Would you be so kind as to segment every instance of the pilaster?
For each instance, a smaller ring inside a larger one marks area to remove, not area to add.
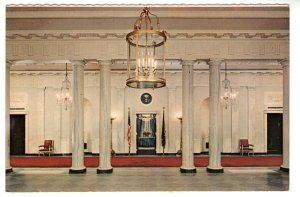
[[[176,96],[176,87],[168,87],[168,97],[169,101],[168,102],[169,108],[168,106],[169,127],[169,131],[175,131],[176,129],[176,123],[178,120],[176,116],[175,118]],[[169,132],[168,135],[169,140],[167,140],[168,149],[169,152],[174,152],[178,151],[176,150],[175,149],[176,133],[174,132]],[[173,143],[168,143],[169,142],[175,142]]]
[[[282,66],[283,70],[283,162],[280,168],[282,171],[286,171],[289,172],[289,62],[288,60],[279,61]]]
[[[6,62],[6,75],[5,73],[6,79],[5,92],[6,96],[5,101],[5,130],[6,138],[5,142],[6,156],[5,160],[6,166],[6,173],[14,172],[10,164],[10,68],[11,64],[10,62]]]

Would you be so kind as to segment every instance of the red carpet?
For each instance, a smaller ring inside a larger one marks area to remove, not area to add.
[[[181,167],[181,157],[169,156],[165,157],[161,156],[153,157],[125,157],[112,157],[112,166],[115,167]],[[280,166],[282,163],[282,156],[223,156],[221,162],[223,167],[241,167],[276,166]],[[60,157],[56,156],[46,157],[41,156],[39,157],[28,157],[11,157],[11,166],[14,167],[70,167],[72,162],[71,157]],[[208,156],[194,156],[194,163],[196,167],[204,167],[208,166]],[[84,163],[86,167],[98,167],[99,161],[99,157],[85,157]]]

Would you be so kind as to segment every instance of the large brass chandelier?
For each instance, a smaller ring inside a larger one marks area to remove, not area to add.
[[[134,88],[160,88],[166,86],[165,73],[165,45],[167,38],[167,33],[164,31],[160,31],[160,26],[159,19],[156,15],[151,13],[148,7],[144,8],[139,17],[136,21],[134,25],[134,30],[126,35],[126,40],[128,44],[127,70],[128,78],[126,81],[126,86]],[[156,18],[156,24],[152,24]]]

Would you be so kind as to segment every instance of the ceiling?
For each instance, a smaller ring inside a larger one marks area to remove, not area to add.
[[[289,9],[288,5],[262,5],[258,6],[252,5],[245,6],[231,5],[213,5],[173,6],[168,5],[168,7],[156,6],[150,7],[150,11],[158,15],[161,21],[161,27],[169,31],[176,30],[193,30],[197,29],[206,30],[219,30],[223,29],[228,30],[289,30]],[[112,6],[99,6],[101,5],[87,6],[82,5],[80,6],[68,5],[62,6],[38,6],[30,7],[9,5],[6,9],[6,25],[7,31],[20,30],[97,30],[101,29],[112,30],[127,30],[133,28],[133,24],[142,10],[143,6],[130,6],[126,7]]]
[[[285,4],[281,5],[182,5],[171,5],[163,6],[151,5],[150,11],[158,15],[160,19],[161,28],[170,32],[216,32],[220,31],[235,32],[284,32],[289,33],[289,6]],[[59,5],[7,5],[6,10],[6,32],[12,34],[22,32],[54,32],[64,32],[73,31],[77,32],[92,31],[120,32],[127,33],[133,29],[133,25],[142,10],[144,6],[138,5],[118,6],[120,5]],[[233,61],[228,62],[228,69],[241,69],[260,70],[281,69],[280,63],[274,61],[261,61],[257,62],[245,61]],[[13,66],[12,70],[63,70],[65,63],[57,62],[20,62]],[[174,70],[181,69],[181,65],[178,60],[168,60],[166,67]],[[112,67],[113,70],[122,70],[126,69],[126,62],[122,60],[115,63]],[[195,69],[203,70],[208,69],[207,64],[202,62],[195,63]],[[87,70],[96,70],[99,68],[94,64],[89,64],[84,68]]]

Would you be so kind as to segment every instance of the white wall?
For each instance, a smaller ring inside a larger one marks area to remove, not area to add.
[[[178,118],[181,114],[182,89],[181,72],[167,72],[167,86],[159,89],[133,89],[125,86],[126,76],[125,72],[112,72],[111,106],[113,121],[112,132],[113,149],[118,153],[128,153],[127,132],[128,106],[131,110],[132,141],[131,152],[136,152],[135,134],[136,130],[136,113],[143,112],[152,112],[157,114],[157,152],[162,153],[161,140],[161,131],[163,108],[165,106],[166,144],[165,153],[176,153],[180,146],[180,122]],[[15,72],[11,72],[11,108],[25,108],[28,118],[28,123],[26,133],[26,153],[37,153],[38,147],[46,138],[55,140],[55,153],[71,153],[71,110],[65,111],[56,101],[56,95],[64,78],[63,73],[49,74],[42,73],[36,74]],[[223,153],[238,153],[238,139],[244,137],[249,138],[251,143],[255,144],[255,152],[266,152],[266,135],[264,127],[264,111],[271,107],[282,107],[282,74],[277,72],[237,72],[227,74],[234,89],[239,92],[237,102],[234,106],[222,110],[223,122]],[[99,153],[99,109],[99,72],[85,72],[84,112],[85,116],[84,121],[84,141],[88,143],[88,152]],[[208,102],[208,71],[194,71],[194,153],[206,151],[204,142],[208,140],[209,131],[208,124]],[[141,94],[146,92],[150,93],[153,99],[151,103],[147,105],[141,103],[140,98]]]

